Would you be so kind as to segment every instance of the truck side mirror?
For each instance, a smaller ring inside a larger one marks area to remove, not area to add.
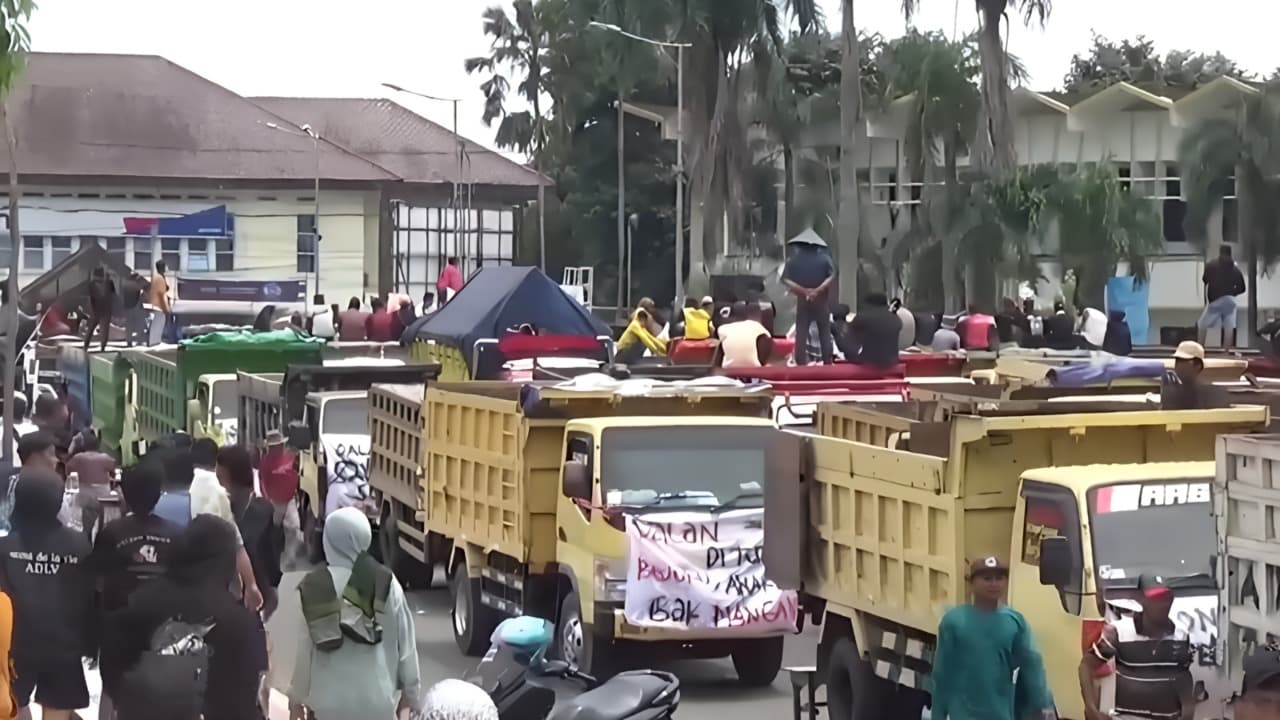
[[[189,419],[194,420],[199,419],[202,423],[204,419],[203,417],[205,410],[198,399],[191,399],[187,401],[187,415]]]
[[[566,461],[563,468],[562,485],[563,494],[567,497],[580,500],[590,500],[592,495],[592,480],[587,465],[576,461]]]
[[[287,441],[290,447],[298,451],[303,451],[310,447],[311,441],[310,430],[305,424],[295,423],[290,423],[287,429]]]
[[[1055,536],[1040,538],[1039,577],[1041,585],[1050,585],[1060,589],[1071,584],[1072,568],[1073,562],[1068,538]]]

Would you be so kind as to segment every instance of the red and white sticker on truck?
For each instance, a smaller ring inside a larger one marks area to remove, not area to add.
[[[1209,503],[1211,499],[1211,482],[1174,482],[1170,483],[1123,484],[1101,487],[1094,493],[1095,511],[1100,514],[1118,512],[1135,511],[1143,508],[1175,505]]]

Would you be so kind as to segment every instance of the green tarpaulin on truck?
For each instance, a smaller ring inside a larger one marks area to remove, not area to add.
[[[265,332],[255,332],[246,330],[214,332],[181,341],[180,345],[187,348],[194,347],[228,346],[235,347],[248,345],[257,346],[276,344],[311,343],[323,346],[324,340],[292,329],[282,329]]]

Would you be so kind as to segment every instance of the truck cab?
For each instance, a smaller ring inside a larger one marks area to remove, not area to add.
[[[210,437],[220,445],[235,444],[238,440],[238,398],[237,375],[233,373],[211,373],[198,376],[195,386],[195,397],[188,401],[186,430],[193,438]]]
[[[290,441],[298,451],[300,488],[315,518],[324,517],[330,510],[350,505],[361,506],[375,521],[377,511],[370,499],[368,472],[370,436],[368,414],[368,391],[316,391],[307,394],[302,423],[290,426]],[[344,498],[329,498],[331,483],[341,484]]]
[[[1079,684],[1071,682],[1081,655],[1059,650],[1091,645],[1107,621],[1139,610],[1138,579],[1145,574],[1162,577],[1176,594],[1171,617],[1187,631],[1196,653],[1191,671],[1197,687],[1197,720],[1220,717],[1231,691],[1218,659],[1219,593],[1217,574],[1218,531],[1214,511],[1214,461],[1069,466],[1026,470],[1022,475],[1010,554],[1009,603],[1024,614],[1041,649],[1050,649],[1043,657],[1059,712],[1065,717],[1084,717]],[[1114,703],[1113,675],[1100,678],[1102,710],[1108,711]]]
[[[777,630],[761,631],[741,630],[729,641],[723,628],[672,630],[630,623],[624,611],[627,589],[628,540],[623,514],[642,517],[656,513],[680,512],[710,522],[726,510],[762,508],[766,475],[779,464],[775,450],[778,431],[771,419],[720,417],[653,417],[575,419],[567,422],[562,459],[562,491],[556,505],[557,558],[577,580],[577,607],[564,610],[569,615],[580,613],[578,622],[561,620],[559,644],[567,660],[587,666],[602,645],[631,641],[645,642],[649,648],[690,657],[731,657],[741,678],[750,685],[775,674],[780,667],[783,636]]]

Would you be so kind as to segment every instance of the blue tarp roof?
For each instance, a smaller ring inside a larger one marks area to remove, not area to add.
[[[535,267],[496,266],[482,268],[469,280],[456,296],[417,329],[416,338],[429,339],[459,347],[470,364],[473,347],[479,339],[501,338],[505,330],[529,322],[540,332],[571,335],[610,335],[609,329],[582,305],[563,291],[559,285]]]

